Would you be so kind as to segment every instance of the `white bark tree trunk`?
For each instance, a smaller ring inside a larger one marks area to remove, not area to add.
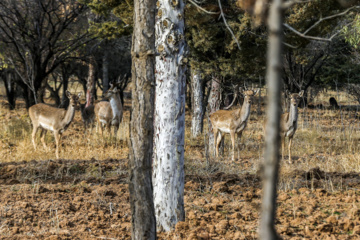
[[[184,203],[184,146],[185,124],[185,110],[186,78],[185,74],[186,68],[186,60],[185,55],[186,45],[184,37],[184,4],[183,0],[173,1],[158,0],[157,5],[157,14],[155,28],[156,43],[155,46],[159,54],[156,58],[155,76],[156,80],[155,106],[154,137],[153,183],[154,191],[154,201],[157,226],[160,231],[168,231],[174,228],[176,222],[185,220]]]
[[[201,71],[198,69],[191,68],[192,76],[191,82],[192,92],[191,94],[192,114],[191,134],[192,138],[194,138],[198,137],[202,132],[203,128],[203,116],[204,112],[203,107],[203,94],[204,96],[202,84]]]
[[[208,101],[208,116],[210,116],[210,114],[215,112],[219,110],[221,105],[221,82],[220,78],[213,77],[211,84],[211,88],[210,95]],[[210,120],[208,119],[208,129],[209,136],[208,140],[209,150],[211,156],[215,156],[215,149],[214,136],[212,126]]]
[[[282,37],[283,31],[282,27],[283,23],[283,0],[274,0],[271,5],[268,23],[269,34],[267,60],[267,72],[266,74],[268,90],[267,122],[265,140],[264,163],[263,186],[262,213],[260,223],[260,239],[265,240],[269,240],[278,239],[275,228],[276,204],[279,163],[280,131],[280,97],[282,66]]]

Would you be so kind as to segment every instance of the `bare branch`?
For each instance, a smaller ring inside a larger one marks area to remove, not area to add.
[[[208,14],[212,14],[216,15],[221,13],[219,12],[211,12],[205,9],[200,6],[195,2],[191,0],[188,0],[189,2],[195,6],[200,10]]]
[[[221,12],[221,17],[223,18],[224,22],[225,25],[231,34],[234,40],[237,44],[239,50],[241,50],[241,48],[239,43],[230,27],[227,23],[226,19],[224,15],[222,7],[221,2],[222,1],[218,0],[219,7]]]
[[[312,1],[313,0],[304,1],[296,0],[292,0],[290,1],[285,2],[282,4],[282,8],[285,9],[289,8],[294,5],[296,4],[307,3]]]
[[[335,32],[331,37],[327,38],[318,37],[312,36],[308,36],[307,34],[318,25],[322,22],[328,20],[332,19],[346,15],[349,11],[356,9],[360,9],[360,6],[354,6],[340,13],[325,17],[320,19],[306,30],[302,33],[298,31],[286,23],[283,24],[285,27],[301,37],[308,39],[320,41],[324,41],[329,42],[336,36],[341,32],[341,29]]]
[[[346,14],[350,11],[357,8],[358,8],[359,10],[360,6],[356,6],[349,8],[345,11],[338,14],[336,14],[323,18],[322,18],[319,20],[305,31],[304,33],[305,35],[311,30],[319,24],[324,21],[335,18],[342,16]]]

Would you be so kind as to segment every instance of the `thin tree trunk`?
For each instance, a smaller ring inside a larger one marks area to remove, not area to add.
[[[9,110],[13,110],[15,109],[16,97],[16,83],[14,73],[10,72],[5,72],[3,75],[2,79],[3,79],[7,97],[9,105]]]
[[[95,61],[92,56],[89,63],[89,73],[86,86],[87,87],[86,94],[86,103],[85,107],[87,107],[93,104],[94,98],[93,94],[94,95],[95,82],[96,74],[95,65]]]
[[[151,166],[153,150],[153,135],[154,131],[153,126],[154,106],[155,84],[154,72],[155,60],[155,34],[154,30],[155,18],[155,8],[156,0],[134,0],[134,24],[132,52],[132,80],[133,84],[132,95],[132,107],[130,131],[130,140],[131,146],[129,167],[130,177],[129,185],[131,212],[132,216],[132,240],[152,240],[156,239],[156,224],[153,199],[153,190],[152,183]]]
[[[69,78],[67,74],[66,73],[62,73],[63,84],[62,87],[63,87],[61,103],[60,106],[63,108],[67,108],[69,104],[69,99],[66,95],[66,91],[68,90],[68,86]]]
[[[103,89],[103,95],[109,88],[109,68],[108,51],[106,50],[105,49],[104,54],[102,60],[102,69],[103,77],[102,75]]]
[[[156,35],[156,48],[160,55],[156,57],[156,87],[155,118],[153,174],[154,194],[154,201],[157,225],[160,231],[169,231],[174,228],[176,223],[185,219],[184,202],[184,150],[185,122],[186,66],[186,60],[185,56],[186,44],[184,38],[184,4],[183,0],[175,1],[160,0],[157,2],[158,10],[155,27]]]
[[[201,71],[198,69],[191,68],[192,70],[191,86],[192,88],[191,96],[192,110],[192,119],[191,132],[191,136],[194,138],[198,137],[202,132],[203,128],[203,114],[204,116],[203,101],[203,82],[201,78]]]
[[[221,82],[220,78],[213,77],[211,84],[211,88],[210,95],[208,101],[208,116],[209,118],[210,114],[215,112],[219,110],[221,105]],[[215,147],[213,130],[211,124],[210,119],[208,119],[208,127],[209,139],[208,137],[209,145],[209,151],[211,155],[211,156],[215,156]]]
[[[263,190],[262,209],[260,224],[260,239],[267,240],[278,239],[275,228],[276,204],[279,163],[279,155],[280,137],[279,133],[280,129],[280,99],[282,59],[282,35],[283,31],[282,27],[283,21],[283,11],[282,0],[274,0],[271,5],[268,23],[269,31],[269,35],[267,59],[267,72],[266,74],[268,90],[267,124],[266,129],[265,143],[264,162]]]

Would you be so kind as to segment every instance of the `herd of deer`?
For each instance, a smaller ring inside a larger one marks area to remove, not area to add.
[[[45,141],[45,135],[48,130],[54,133],[56,148],[56,157],[59,158],[59,148],[62,133],[67,129],[74,117],[76,108],[80,105],[79,99],[81,94],[72,94],[66,90],[66,94],[69,99],[69,106],[67,110],[59,108],[52,107],[42,103],[36,104],[29,108],[29,115],[33,125],[32,142],[36,151],[36,144],[35,140],[36,134],[39,128],[41,129],[40,137],[44,148],[47,149]],[[234,100],[226,110],[219,110],[209,115],[212,126],[215,140],[216,158],[219,154],[219,145],[225,133],[230,134],[232,145],[232,158],[234,161],[236,136],[239,144],[242,133],[246,127],[250,114],[250,110],[253,97],[257,94],[259,90],[240,90],[244,98],[243,104],[241,108],[233,110],[227,110],[235,103],[236,95]],[[85,131],[93,122],[96,117],[97,126],[103,137],[103,129],[105,126],[111,137],[111,126],[114,126],[114,136],[116,136],[123,114],[123,106],[119,94],[119,90],[116,85],[111,84],[109,89],[102,96],[110,100],[98,102],[95,106],[81,107],[82,117],[85,127]],[[280,132],[282,143],[282,151],[284,154],[285,140],[286,136],[289,140],[288,148],[289,154],[289,163],[292,164],[291,155],[291,148],[292,140],[297,129],[298,109],[298,103],[303,95],[304,91],[296,93],[285,92],[290,101],[290,111],[281,115]]]
[[[39,128],[41,129],[40,138],[41,136],[41,141],[45,149],[47,149],[45,141],[45,135],[48,130],[54,133],[56,148],[56,157],[59,158],[59,147],[62,133],[66,130],[74,118],[76,109],[80,104],[79,99],[82,94],[72,94],[66,90],[66,94],[69,99],[69,105],[67,110],[59,108],[52,107],[42,103],[36,104],[29,108],[29,115],[33,126],[32,137],[32,141],[35,151],[36,149],[36,144],[35,140],[36,134]],[[123,114],[123,106],[119,94],[119,90],[116,85],[110,84],[110,88],[102,96],[110,100],[98,102],[95,106],[82,107],[82,117],[85,127],[85,132],[89,125],[91,126],[96,117],[97,122],[97,126],[100,130],[100,131],[103,136],[103,129],[105,126],[111,135],[111,126],[114,126],[114,136],[116,136]]]

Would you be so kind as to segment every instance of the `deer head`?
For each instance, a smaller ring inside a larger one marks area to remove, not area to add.
[[[260,89],[253,90],[249,90],[243,89],[241,87],[240,92],[244,97],[244,103],[251,104],[254,96],[258,93]]]
[[[66,91],[66,95],[69,99],[70,103],[69,104],[70,106],[75,107],[79,105],[80,105],[79,98],[80,98],[82,94],[81,91],[78,95],[74,94],[71,94],[67,89]]]
[[[304,92],[304,90],[303,90],[298,93],[291,93],[287,90],[286,89],[286,94],[290,100],[291,105],[296,106],[299,104],[300,100],[303,96]]]

